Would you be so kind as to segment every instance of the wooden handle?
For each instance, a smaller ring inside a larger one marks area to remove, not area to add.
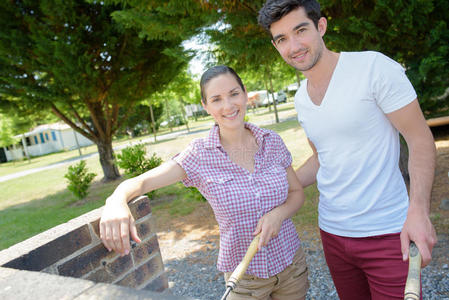
[[[258,250],[258,246],[260,237],[259,233],[253,240],[248,248],[248,249],[244,257],[240,263],[236,268],[229,278],[227,284],[227,286],[231,286],[234,288],[239,280],[240,280],[245,273],[253,257],[254,257]]]
[[[411,242],[409,252],[409,267],[408,276],[406,282],[405,290],[404,295],[404,300],[420,300],[420,285],[421,263],[422,259],[417,247],[414,242]]]

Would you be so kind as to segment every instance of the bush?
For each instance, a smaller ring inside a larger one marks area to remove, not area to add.
[[[69,183],[67,188],[74,194],[77,198],[82,199],[87,196],[88,192],[87,191],[92,181],[97,174],[93,173],[88,173],[88,169],[86,167],[86,163],[83,159],[79,163],[72,166],[69,166],[68,171],[64,176],[68,181]]]
[[[119,167],[124,170],[125,175],[129,178],[137,176],[142,174],[158,166],[163,162],[162,158],[158,157],[155,153],[149,158],[145,158],[146,152],[145,145],[141,144],[138,144],[133,146],[129,146],[123,149],[117,156],[116,162]],[[150,199],[154,193],[151,192],[147,194]]]

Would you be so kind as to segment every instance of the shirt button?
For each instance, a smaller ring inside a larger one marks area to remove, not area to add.
[[[248,177],[248,180],[252,181],[250,180],[252,180],[252,176],[250,174]]]
[[[259,198],[260,196],[260,192],[256,192],[255,195],[256,198]]]

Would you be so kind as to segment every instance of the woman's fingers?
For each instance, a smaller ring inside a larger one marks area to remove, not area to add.
[[[125,255],[129,254],[130,250],[129,231],[129,218],[125,220],[123,220],[121,221],[120,225],[120,238],[123,252],[122,250],[121,254],[123,255]]]
[[[121,254],[123,254],[123,249],[122,245],[120,227],[120,223],[114,222],[112,228],[112,239],[115,251]]]
[[[108,241],[106,233],[106,224],[102,222],[100,222],[100,237],[105,247],[110,251],[112,250],[112,248]]]
[[[138,236],[137,229],[136,227],[134,218],[131,215],[130,220],[130,231],[131,237],[135,242],[140,243],[141,241],[140,237]]]

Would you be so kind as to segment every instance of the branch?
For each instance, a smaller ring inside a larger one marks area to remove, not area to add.
[[[112,122],[111,118],[112,118],[109,107],[109,103],[107,100],[107,98],[105,98],[105,102],[104,103],[105,107],[106,123],[106,129],[105,127],[106,132],[106,136],[110,137],[111,135],[111,130]]]
[[[118,104],[114,104],[113,107],[112,119],[111,128],[111,135],[115,133],[116,129],[113,127],[117,127],[118,129],[118,125],[116,126],[115,126],[118,122],[119,109],[119,105]],[[132,105],[129,105],[128,110],[128,112],[131,106],[132,108]]]
[[[90,102],[89,101],[85,101],[86,104],[91,114],[92,120],[96,129],[97,129],[99,136],[100,139],[104,141],[106,138],[105,133],[102,127],[101,126],[96,114],[96,112],[94,108]]]
[[[95,133],[85,121],[81,117],[78,113],[76,109],[74,108],[72,104],[69,104],[70,108],[72,109],[74,114],[76,118],[88,131],[91,135],[95,135]]]
[[[73,129],[87,138],[95,142],[99,139],[94,135],[92,135],[88,133],[74,123],[69,119],[52,103],[51,104],[51,108],[53,113],[61,119],[68,125]]]
[[[131,110],[132,110],[133,106],[131,105],[129,105],[128,108],[124,114],[123,114],[121,119],[119,120],[117,119],[116,125],[114,129],[113,127],[112,133],[115,133],[122,125],[123,127],[123,121],[127,119]],[[118,119],[118,115],[117,113],[117,117]],[[118,113],[118,108],[117,111]]]

